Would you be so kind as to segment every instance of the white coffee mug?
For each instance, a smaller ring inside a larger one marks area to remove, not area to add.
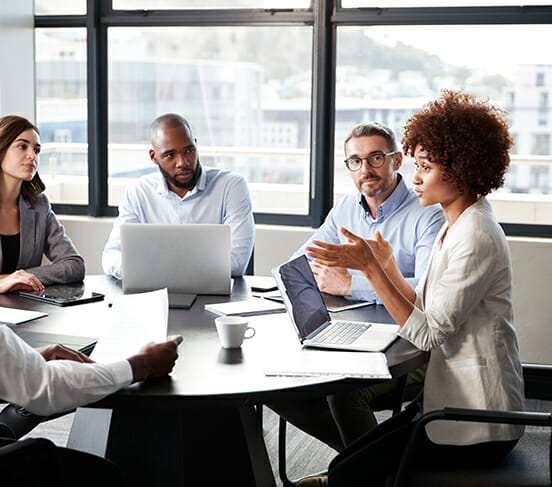
[[[246,317],[234,316],[223,316],[215,318],[215,323],[222,348],[239,348],[242,344],[244,339],[252,338],[255,334],[255,329],[247,325],[249,322]],[[246,333],[250,330],[252,331],[246,336]]]

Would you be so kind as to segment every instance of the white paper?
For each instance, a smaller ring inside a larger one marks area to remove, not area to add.
[[[156,291],[144,293],[123,295],[117,296],[111,304],[106,309],[105,316],[108,326],[101,327],[106,331],[100,337],[91,357],[94,361],[107,363],[125,359],[135,354],[145,345],[152,342],[157,343],[166,341],[168,324],[168,297],[167,288]]]
[[[265,376],[289,376],[304,377],[327,376],[357,378],[370,378],[387,379],[391,378],[385,354],[375,352],[356,352],[321,350],[309,350],[305,349],[286,356],[282,363],[274,364],[266,369]]]
[[[23,310],[3,307],[0,307],[0,323],[12,326],[46,316],[47,316],[47,313],[43,312]]]

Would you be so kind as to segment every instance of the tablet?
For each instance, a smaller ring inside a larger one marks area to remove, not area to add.
[[[78,284],[56,285],[48,286],[40,293],[36,293],[21,291],[18,293],[23,297],[40,301],[59,306],[68,306],[103,300],[104,298],[104,294],[94,292],[86,290],[83,283],[76,283]]]
[[[196,298],[195,294],[172,293],[168,293],[169,308],[174,309],[189,309],[193,304]]]

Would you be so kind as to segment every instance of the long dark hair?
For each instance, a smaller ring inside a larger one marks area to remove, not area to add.
[[[13,115],[9,115],[0,118],[0,172],[3,160],[8,149],[13,142],[23,132],[30,129],[34,130],[39,134],[38,128],[28,120],[23,117]],[[23,181],[21,189],[21,195],[25,199],[30,201],[45,190],[45,186],[37,171],[31,181]]]

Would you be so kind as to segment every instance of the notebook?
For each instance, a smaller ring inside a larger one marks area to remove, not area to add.
[[[167,288],[170,293],[228,295],[231,291],[231,245],[229,225],[215,224],[155,224],[123,223],[120,228],[121,234],[122,269],[123,273],[122,284],[124,293],[135,293]]]
[[[325,305],[306,257],[302,255],[274,269],[273,273],[282,296],[289,315],[303,346],[308,347],[377,352],[385,350],[397,337],[398,325],[337,320],[332,320]]]

